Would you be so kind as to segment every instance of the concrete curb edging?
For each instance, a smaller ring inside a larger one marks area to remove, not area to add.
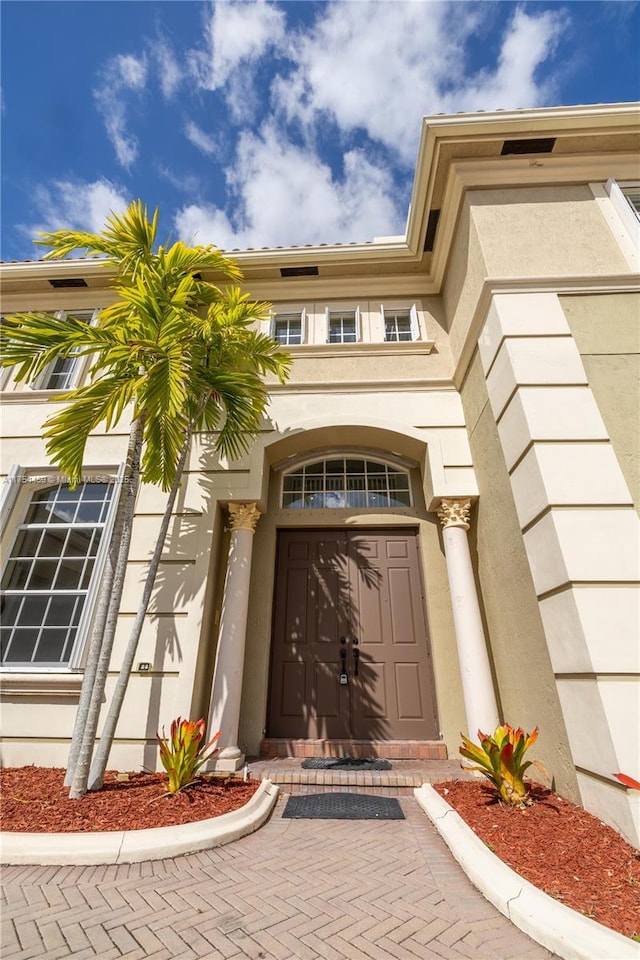
[[[505,916],[531,938],[564,960],[640,960],[640,945],[633,941],[560,903],[520,876],[495,856],[459,815],[430,785],[426,783],[413,791],[416,799],[444,840],[453,855],[477,889]]]
[[[0,832],[0,863],[10,865],[36,864],[41,865],[65,864],[86,865],[118,864],[161,859],[192,853],[222,845],[254,832],[266,821],[277,800],[279,788],[268,779],[263,779],[257,791],[243,807],[220,816],[190,823],[172,826],[137,830],[84,833],[32,833]]]

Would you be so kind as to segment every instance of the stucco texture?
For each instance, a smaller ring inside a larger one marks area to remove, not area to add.
[[[632,293],[614,293],[588,296],[563,296],[559,298],[582,359],[591,388],[636,508],[640,513],[640,381],[640,295]]]
[[[490,651],[498,689],[502,718],[513,725],[520,725],[529,730],[540,726],[540,737],[535,751],[554,778],[556,789],[567,798],[579,800],[578,787],[537,601],[495,421],[489,403],[480,357],[476,350],[461,391],[463,405],[466,412],[471,446],[480,494],[475,521],[475,535],[471,544],[484,607]]]

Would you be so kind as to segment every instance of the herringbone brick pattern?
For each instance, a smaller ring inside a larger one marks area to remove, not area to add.
[[[414,960],[474,958],[492,960],[541,960],[552,956],[517,930],[474,890],[412,797],[401,799],[406,821],[282,821],[283,797],[270,822],[257,833],[222,848],[171,860],[119,866],[81,867],[5,867],[3,873],[3,960],[46,958],[154,960],[240,960]]]

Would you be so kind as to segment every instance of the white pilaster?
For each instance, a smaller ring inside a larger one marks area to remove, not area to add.
[[[244,755],[237,744],[242,687],[253,541],[253,537],[260,514],[255,503],[229,503],[228,509],[231,534],[227,570],[224,589],[212,694],[209,712],[209,739],[220,730],[219,751],[211,765],[211,769],[238,770],[244,762]]]
[[[443,499],[437,511],[443,527],[443,537],[452,604],[469,739],[477,739],[478,729],[485,733],[492,733],[499,722],[498,712],[468,542],[469,517],[471,504],[470,499]]]

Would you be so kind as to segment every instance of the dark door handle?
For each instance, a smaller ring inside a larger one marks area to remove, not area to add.
[[[345,636],[341,636],[339,639],[340,644],[342,645],[346,644],[346,638]]]
[[[354,667],[354,676],[358,676],[358,672],[360,653],[359,649],[354,648],[352,652],[353,653]]]
[[[356,646],[359,644],[359,639],[356,637],[352,637],[352,643],[355,647]]]

